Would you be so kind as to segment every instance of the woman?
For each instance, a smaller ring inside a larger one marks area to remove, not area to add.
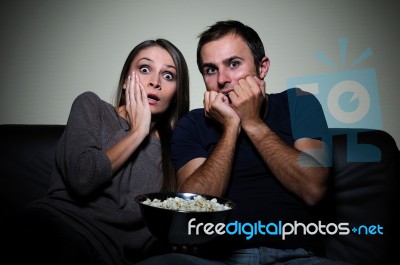
[[[59,142],[56,157],[56,164],[52,173],[49,191],[47,196],[33,203],[19,225],[23,231],[12,235],[17,239],[18,249],[23,255],[26,261],[42,264],[133,264],[144,257],[151,239],[151,235],[142,220],[138,204],[134,200],[137,195],[150,192],[175,190],[175,179],[170,154],[169,144],[172,131],[179,118],[189,110],[189,78],[187,64],[181,52],[171,43],[164,39],[143,41],[131,51],[122,69],[114,106],[102,100],[92,92],[86,92],[78,96],[73,103],[65,130]]]

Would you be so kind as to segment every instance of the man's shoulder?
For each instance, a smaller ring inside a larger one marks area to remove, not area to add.
[[[204,108],[196,108],[191,110],[187,113],[189,114],[196,115],[204,115]]]
[[[203,131],[214,130],[213,127],[214,125],[213,120],[206,117],[205,114],[204,108],[197,108],[191,110],[184,116],[179,120],[178,127],[184,128],[184,130],[192,130]]]
[[[274,109],[279,108],[277,109],[286,108],[288,105],[288,93],[290,90],[291,89],[287,89],[282,91],[268,94],[268,104],[269,108],[273,108]]]
[[[292,94],[297,95],[307,95],[311,93],[305,91],[301,89],[296,87],[291,87],[293,88],[288,88],[282,91],[274,93],[269,94],[269,97],[280,98],[282,98],[287,97],[287,96]]]
[[[198,119],[200,119],[205,117],[204,110],[204,108],[196,108],[191,110],[183,117]]]
[[[280,92],[274,93],[268,95],[270,101],[279,102],[288,101],[292,103],[293,103],[301,99],[306,99],[315,98],[315,95],[311,93],[301,89],[302,88],[292,87],[294,88],[289,88],[285,90]]]

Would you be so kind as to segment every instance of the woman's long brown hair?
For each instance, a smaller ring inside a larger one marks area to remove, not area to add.
[[[123,86],[128,76],[132,61],[140,51],[146,48],[156,46],[163,48],[170,54],[175,64],[176,68],[177,85],[176,92],[170,106],[157,121],[156,128],[159,134],[162,151],[162,157],[161,164],[164,178],[161,190],[164,191],[176,191],[176,181],[175,172],[171,157],[170,144],[172,132],[180,118],[189,111],[189,73],[186,61],[183,55],[177,47],[167,40],[163,39],[157,39],[155,40],[146,40],[136,46],[129,54],[125,62],[120,76],[118,88],[115,97],[114,107],[119,107],[125,104],[125,96]]]

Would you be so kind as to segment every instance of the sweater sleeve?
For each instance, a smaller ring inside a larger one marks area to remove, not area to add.
[[[58,164],[63,176],[67,188],[72,195],[76,195],[83,199],[89,197],[112,178],[111,162],[108,158],[102,145],[102,123],[103,125],[102,114],[103,109],[100,105],[105,103],[95,94],[91,92],[85,92],[77,97],[73,102],[67,124],[62,138],[59,145],[58,160]]]

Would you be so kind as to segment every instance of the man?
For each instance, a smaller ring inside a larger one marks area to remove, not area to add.
[[[188,192],[227,197],[235,202],[238,207],[232,213],[228,222],[247,226],[243,231],[238,225],[236,233],[226,234],[208,249],[207,258],[178,254],[172,254],[154,258],[160,264],[346,264],[328,260],[317,256],[318,246],[317,236],[314,229],[310,233],[299,226],[297,234],[282,235],[282,224],[288,224],[292,227],[296,224],[318,224],[312,213],[312,206],[316,205],[326,193],[329,171],[327,167],[329,161],[327,141],[329,137],[326,121],[320,104],[314,96],[299,89],[290,89],[280,93],[267,94],[264,80],[270,67],[270,63],[258,34],[251,28],[237,21],[219,21],[201,34],[197,51],[197,63],[204,80],[207,90],[204,95],[204,109],[192,110],[189,114],[182,118],[174,132],[171,147],[176,171],[179,192]],[[247,227],[256,223],[262,229],[254,228],[250,234]]]

